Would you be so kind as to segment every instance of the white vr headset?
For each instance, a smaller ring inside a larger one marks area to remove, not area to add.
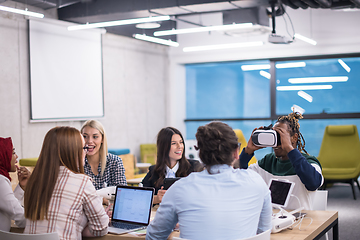
[[[251,137],[254,145],[256,146],[263,147],[275,147],[279,145],[280,145],[280,136],[275,130],[269,129],[259,129],[254,131]]]

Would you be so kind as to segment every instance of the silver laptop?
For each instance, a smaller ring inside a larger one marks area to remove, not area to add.
[[[111,233],[118,234],[122,234],[137,230],[146,228],[149,225],[154,193],[154,188],[144,187],[120,186],[119,184],[116,188],[114,203],[111,222],[110,226],[107,230]]]

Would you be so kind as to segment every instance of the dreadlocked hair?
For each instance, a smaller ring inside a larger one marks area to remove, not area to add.
[[[298,120],[303,118],[302,114],[297,112],[292,112],[294,113],[291,113],[286,116],[282,116],[278,118],[277,122],[283,123],[287,123],[290,128],[290,135],[292,136],[296,133],[298,134],[298,138],[296,144],[297,148],[301,153],[302,151],[309,155],[305,149],[305,140],[299,129],[300,129],[300,125]]]

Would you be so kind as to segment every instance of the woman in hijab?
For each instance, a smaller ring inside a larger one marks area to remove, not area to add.
[[[15,220],[15,224],[19,227],[25,227],[26,221],[24,215],[24,210],[20,202],[23,200],[25,186],[30,175],[30,171],[23,167],[19,167],[15,165],[18,157],[13,146],[11,138],[0,138],[0,204],[0,230],[6,231],[10,231],[11,224],[11,220]],[[11,180],[9,172],[17,172],[19,184],[15,189],[13,193],[11,185]]]

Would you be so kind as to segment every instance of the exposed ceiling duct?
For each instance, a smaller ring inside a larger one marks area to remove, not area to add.
[[[360,8],[360,0],[281,0],[282,3],[294,9],[303,8],[301,9],[314,8],[328,8],[332,9],[351,8]]]
[[[166,0],[164,1],[154,0],[55,0],[13,0],[13,2],[18,2],[28,6],[32,6],[46,10],[51,9],[57,9],[59,21],[60,20],[82,24],[109,21],[138,18],[161,15],[171,15],[173,20],[160,22],[159,28],[153,29],[138,29],[133,25],[106,27],[107,32],[128,36],[133,36],[133,34],[144,34],[152,36],[154,31],[158,31],[169,30],[176,27],[178,21],[185,21],[183,17],[191,15],[199,15],[207,13],[222,13],[223,17],[223,24],[251,22],[259,26],[269,26],[269,17],[264,9],[269,9],[270,5],[269,0],[239,0],[235,1],[213,0]],[[281,4],[288,6],[294,9],[321,8],[333,9],[350,8],[360,8],[360,0],[274,0],[278,6]],[[176,35],[162,38],[169,39],[176,41]],[[187,22],[197,26],[201,26],[200,22]],[[0,4],[8,1],[0,0]],[[242,34],[240,30],[237,34]],[[266,28],[261,28],[262,31]]]

